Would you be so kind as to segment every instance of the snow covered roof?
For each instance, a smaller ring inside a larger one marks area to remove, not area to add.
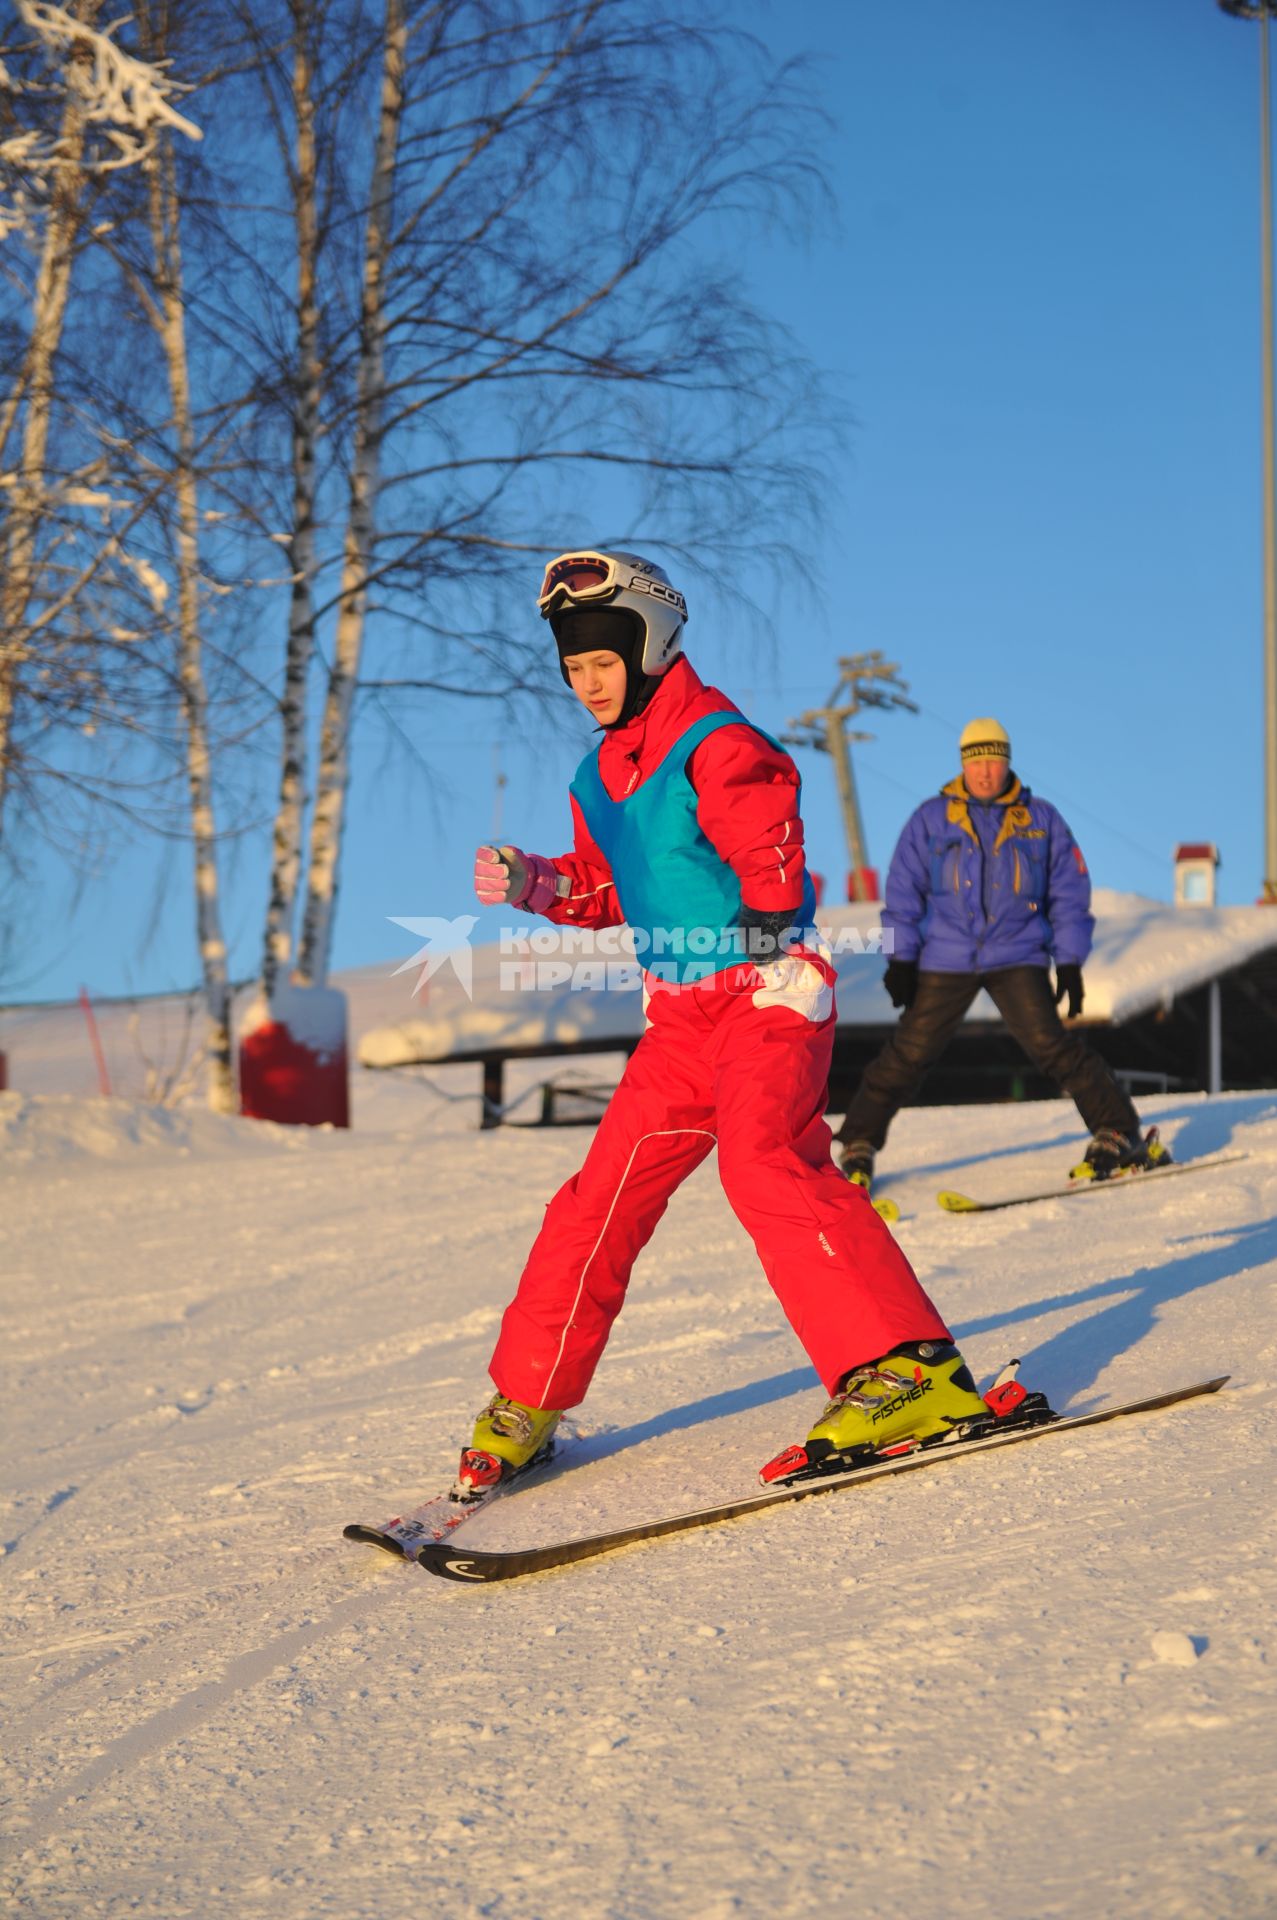
[[[414,1005],[412,976],[388,979],[368,969],[336,981],[352,994],[352,1024],[362,1065],[381,1068],[503,1051],[530,1051],[633,1042],[642,1031],[641,994],[636,990],[604,990],[595,971],[557,937],[560,931],[540,922],[535,935],[540,951],[518,958],[497,944],[469,948],[470,993],[450,965],[437,969]],[[1123,1023],[1181,996],[1263,952],[1277,951],[1277,911],[1254,907],[1179,907],[1109,890],[1096,890],[1096,943],[1085,970],[1087,1019]],[[821,923],[836,952],[839,1027],[881,1027],[895,1018],[881,986],[883,965],[879,939],[880,905],[860,903],[821,909]],[[993,1022],[999,1017],[987,995],[981,994],[968,1018]],[[382,1011],[382,1023],[365,1025],[358,1015],[374,998]],[[539,986],[518,984],[534,962],[539,968]],[[606,964],[623,973],[623,954]],[[564,939],[581,938],[573,928]],[[569,977],[555,981],[556,968]],[[401,1010],[389,1011],[396,996]]]

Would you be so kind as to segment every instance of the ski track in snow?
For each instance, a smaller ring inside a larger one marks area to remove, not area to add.
[[[1068,1163],[1079,1133],[1068,1105],[908,1111],[896,1125],[884,1188],[903,1206],[899,1236],[983,1376],[1020,1353],[1028,1380],[1076,1411],[1228,1371],[1218,1398],[796,1505],[501,1588],[467,1590],[340,1539],[341,1524],[413,1505],[447,1480],[477,1404],[498,1320],[545,1202],[585,1149],[583,1130],[478,1133],[420,1089],[358,1075],[356,1132],[313,1135],[108,1102],[0,1094],[0,1258],[3,1262],[3,1891],[23,1920],[103,1915],[446,1920],[760,1920],[853,1908],[883,1920],[1004,1914],[1251,1920],[1277,1912],[1273,1397],[1277,1382],[1277,1094],[1145,1102],[1179,1151],[1248,1150],[1237,1166],[1129,1192],[955,1219],[934,1206],[936,1189],[1027,1190]],[[711,1160],[676,1198],[651,1246],[560,1471],[467,1523],[466,1540],[524,1546],[751,1490],[757,1464],[804,1431],[822,1396],[718,1190]]]

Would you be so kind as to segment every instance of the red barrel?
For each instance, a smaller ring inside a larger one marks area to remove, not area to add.
[[[290,984],[276,989],[268,1008],[260,999],[250,1011],[241,1034],[239,1050],[240,1110],[243,1115],[288,1124],[350,1126],[346,997],[332,988],[306,988]]]

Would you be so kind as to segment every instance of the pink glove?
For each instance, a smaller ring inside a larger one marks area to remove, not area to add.
[[[483,845],[476,850],[474,876],[476,895],[482,904],[521,906],[532,912],[545,912],[559,895],[559,874],[548,859],[507,846],[499,848]]]

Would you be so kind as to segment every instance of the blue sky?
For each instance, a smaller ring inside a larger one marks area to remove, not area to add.
[[[836,123],[828,154],[839,214],[801,242],[762,235],[748,268],[760,295],[831,377],[854,417],[824,530],[794,529],[819,597],[783,596],[770,642],[710,600],[693,596],[688,648],[699,667],[773,732],[831,690],[839,653],[880,649],[899,663],[923,712],[878,716],[856,762],[872,858],[884,869],[908,811],[956,769],[956,733],[970,716],[992,712],[1010,729],[1019,773],[1066,813],[1099,884],[1168,898],[1175,841],[1216,839],[1225,901],[1253,901],[1262,869],[1262,777],[1257,118],[1258,31],[1203,0],[1083,0],[1052,9],[1005,0],[793,1],[758,11],[760,30],[779,53],[813,52],[820,97]],[[355,800],[343,869],[335,967],[399,961],[410,942],[388,917],[467,911],[473,846],[493,830],[496,761],[504,768],[501,837],[552,854],[567,844],[566,781],[590,739],[586,720],[526,736],[467,703],[420,730],[430,782],[388,766],[371,734],[357,740]],[[23,907],[22,959],[9,999],[180,988],[197,978],[186,855],[140,845],[72,897],[64,874],[42,858]],[[236,975],[253,971],[264,902],[264,833],[229,869],[226,920]],[[812,863],[834,878],[846,869],[831,769],[823,757],[802,757]],[[536,624],[534,582],[511,619]]]

